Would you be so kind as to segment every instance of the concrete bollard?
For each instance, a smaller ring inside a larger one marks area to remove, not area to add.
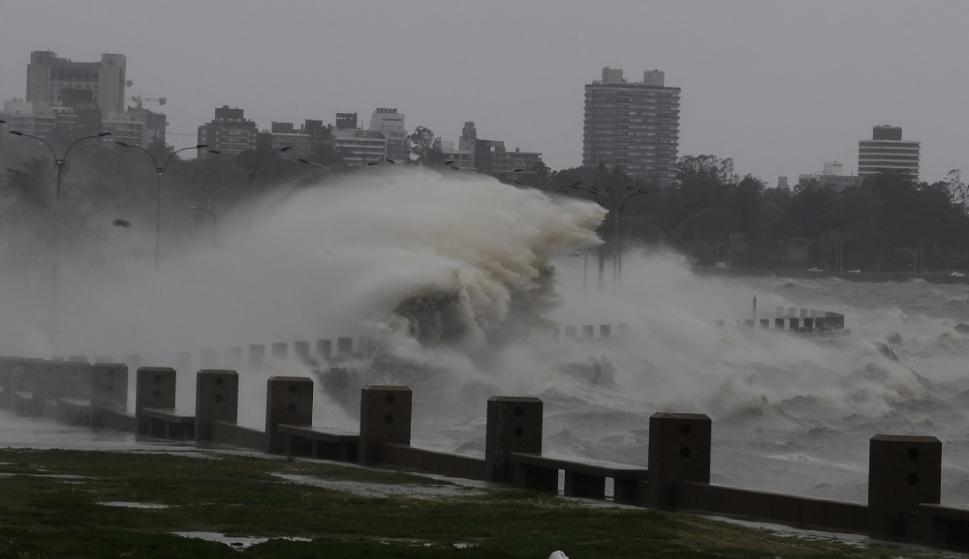
[[[293,344],[293,353],[297,360],[302,363],[309,363],[310,359],[310,347],[308,341],[295,341]]]
[[[175,355],[175,371],[190,371],[193,367],[193,362],[192,353],[188,351],[178,351]]]
[[[238,346],[233,346],[226,349],[223,358],[223,367],[234,370],[243,365],[243,348]]]
[[[655,413],[650,417],[649,428],[647,503],[650,507],[671,509],[675,507],[675,482],[686,481],[709,483],[711,454],[711,419],[704,414],[682,413]]]
[[[485,476],[487,480],[494,481],[509,482],[514,480],[515,476],[511,466],[510,453],[517,452],[542,454],[543,403],[540,399],[532,397],[508,397],[496,396],[489,399],[487,405],[486,445],[485,450]],[[557,473],[555,482],[557,486]]]
[[[577,330],[576,326],[565,326],[565,338],[568,340],[574,340],[578,339]]]
[[[339,337],[337,340],[337,357],[342,358],[347,358],[352,357],[353,353],[353,339],[349,337]]]
[[[611,325],[606,324],[602,324],[599,328],[600,338],[606,339],[611,337],[611,329],[612,331]]]
[[[265,358],[265,346],[260,344],[250,344],[248,347],[248,364],[251,369],[263,369]]]
[[[282,361],[287,359],[288,355],[288,344],[284,342],[276,342],[271,345],[271,356],[273,360],[277,360]]]
[[[923,436],[898,436],[878,434],[870,439],[868,507],[869,534],[882,537],[895,538],[903,536],[903,515],[907,510],[914,509],[921,503],[939,504],[941,494],[941,467],[942,445],[938,438]]]
[[[265,418],[267,447],[267,452],[274,453],[284,452],[284,440],[277,432],[277,426],[281,424],[303,426],[311,426],[312,422],[314,389],[312,380],[305,377],[296,377],[274,376],[267,379],[267,405]]]
[[[216,350],[209,348],[201,349],[200,356],[200,360],[199,360],[201,368],[206,369],[214,369],[219,367],[218,359],[218,354]]]
[[[91,391],[91,402],[92,408],[101,408],[124,412],[127,406],[128,384],[128,366],[122,363],[96,363],[92,368]]]
[[[361,388],[359,448],[358,458],[361,464],[374,464],[380,461],[381,447],[384,443],[391,443],[409,445],[411,439],[412,393],[409,387],[388,385],[368,385]]]
[[[333,349],[332,340],[328,339],[319,339],[316,343],[316,352],[318,357],[326,361],[330,361],[333,355],[332,351]]]
[[[595,337],[595,329],[594,325],[582,325],[582,338],[587,341],[592,341]]]
[[[218,421],[237,422],[239,381],[237,371],[222,369],[207,369],[198,371],[196,386],[196,402],[195,413],[196,423],[195,432],[197,441],[203,441],[212,440],[212,421]]]
[[[137,370],[136,381],[136,393],[135,410],[136,432],[140,434],[149,433],[151,429],[150,422],[143,414],[143,408],[170,409],[175,409],[176,383],[176,369],[165,367],[141,367]]]

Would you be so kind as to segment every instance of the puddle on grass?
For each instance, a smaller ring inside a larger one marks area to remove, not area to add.
[[[351,494],[355,496],[375,498],[388,497],[404,497],[424,499],[459,497],[471,497],[484,495],[488,492],[476,488],[452,485],[394,484],[371,483],[324,479],[305,475],[273,473],[273,476],[286,481]]]
[[[166,509],[170,507],[170,505],[156,503],[142,502],[116,501],[108,501],[104,502],[97,502],[96,504],[104,506],[125,508],[148,509]]]
[[[712,515],[703,515],[712,519],[745,527],[764,530],[781,537],[793,537],[806,540],[827,542],[836,541],[856,548],[867,548],[872,541],[867,535],[842,532],[826,531],[798,528],[766,522],[746,520]]]
[[[24,477],[39,478],[53,479],[77,481],[84,480],[90,480],[90,477],[70,474],[46,474],[24,473],[0,472],[0,478]]]
[[[199,539],[224,544],[237,551],[241,551],[252,546],[267,542],[273,539],[302,542],[308,542],[313,541],[309,538],[301,537],[272,537],[234,536],[216,532],[194,531],[187,531],[183,532],[174,532],[175,535],[186,538]]]

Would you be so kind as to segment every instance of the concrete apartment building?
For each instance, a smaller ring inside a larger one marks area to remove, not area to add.
[[[395,161],[404,162],[409,161],[409,144],[405,127],[405,116],[395,108],[377,108],[372,115],[369,130],[382,133],[387,140],[386,157]]]
[[[255,149],[258,132],[255,122],[245,118],[243,109],[237,108],[230,108],[227,104],[215,109],[215,119],[198,127],[198,143],[207,145],[209,150],[216,150],[225,155],[235,155],[245,151]],[[207,156],[207,150],[199,150],[199,157]]]
[[[112,135],[111,141],[123,141],[146,148],[156,142],[166,142],[167,116],[143,108],[140,95],[131,99],[139,101],[136,107],[126,109],[126,57],[120,54],[103,54],[99,62],[77,62],[59,57],[52,51],[33,51],[27,66],[26,97],[5,102],[0,118],[7,120],[9,129],[53,140],[66,141],[79,136],[107,132]],[[158,99],[159,103],[164,105],[164,99]]]
[[[334,151],[344,164],[350,167],[362,166],[371,163],[382,163],[387,157],[387,140],[382,132],[360,129],[336,129],[333,135],[333,141]]]
[[[91,104],[104,113],[111,112],[124,112],[126,100],[126,57],[120,54],[102,54],[100,62],[74,62],[69,59],[60,58],[52,51],[31,51],[27,72],[26,102],[42,102],[49,105],[73,107],[83,103]]]
[[[665,73],[658,70],[646,71],[642,82],[626,82],[622,70],[605,67],[602,71],[602,79],[585,85],[585,102],[583,148],[583,165],[595,167],[604,164],[610,167],[619,166],[631,175],[654,180],[658,186],[670,186],[675,179],[678,150],[680,88],[665,86]]]
[[[500,174],[513,173],[516,169],[521,169],[527,172],[533,171],[536,165],[544,165],[540,152],[525,152],[517,148],[511,151],[505,148],[505,141],[481,139],[477,138],[476,124],[472,121],[465,121],[458,143],[458,149],[453,149],[453,144],[442,145],[442,154],[445,159],[452,162],[451,165],[459,168],[474,169],[481,173],[494,174]]]
[[[859,140],[858,165],[858,175],[862,178],[881,173],[899,173],[907,175],[916,181],[919,175],[920,155],[920,141],[902,140],[902,127],[886,125],[878,125],[873,127],[872,140]]]

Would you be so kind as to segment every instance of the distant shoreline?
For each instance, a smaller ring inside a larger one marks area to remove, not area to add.
[[[952,277],[949,272],[924,272],[920,273],[906,272],[885,272],[881,273],[871,272],[852,273],[823,271],[819,272],[811,272],[799,269],[764,270],[715,268],[704,266],[696,266],[692,269],[697,275],[723,277],[787,277],[797,279],[824,279],[835,278],[848,281],[881,283],[892,282],[905,282],[915,280],[921,280],[935,284],[969,284],[969,275],[962,277]]]

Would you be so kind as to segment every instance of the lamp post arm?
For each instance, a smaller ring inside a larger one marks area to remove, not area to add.
[[[51,144],[45,139],[41,137],[37,136],[16,131],[9,132],[14,135],[33,139],[38,141],[45,145],[52,155],[55,165],[56,165],[59,159],[55,150]]]
[[[126,148],[138,150],[146,154],[149,159],[157,172],[158,172],[159,168],[157,161],[151,151],[141,146],[130,144],[118,144]]]
[[[79,143],[86,140],[96,139],[104,137],[110,135],[110,133],[101,133],[101,134],[85,136],[78,138],[71,143],[65,151],[63,156],[62,161],[66,161],[68,155],[73,148]]]
[[[157,167],[161,173],[164,173],[172,159],[179,153],[187,150],[196,149],[203,149],[198,146],[189,146],[180,148],[173,151],[166,159],[163,165]]]

